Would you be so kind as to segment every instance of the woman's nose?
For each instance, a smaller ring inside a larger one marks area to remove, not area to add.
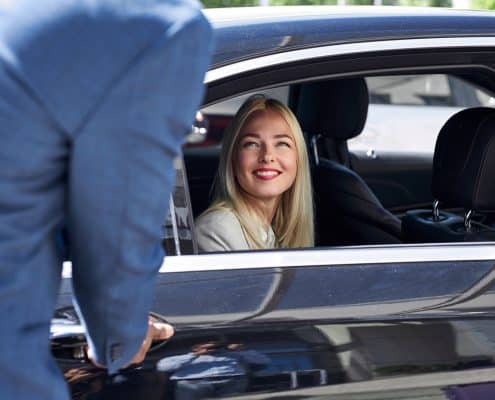
[[[260,156],[260,162],[265,163],[269,163],[274,161],[273,151],[267,146],[263,146],[262,149]]]

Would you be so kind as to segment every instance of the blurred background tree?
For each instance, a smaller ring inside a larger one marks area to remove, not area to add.
[[[205,8],[213,8],[228,7],[251,6],[255,6],[259,5],[259,0],[203,0],[202,2]]]
[[[452,4],[453,5],[451,0],[399,0],[399,5],[406,6],[413,6],[434,7],[452,7]]]
[[[430,7],[456,7],[457,0],[382,0],[383,5],[419,6]],[[260,4],[260,0],[201,0],[206,8],[223,7],[255,6]],[[274,6],[283,5],[337,5],[338,0],[269,0],[269,4]],[[460,8],[487,9],[495,9],[495,0],[464,0],[465,2],[461,4]],[[346,5],[373,5],[374,0],[346,0]]]
[[[481,9],[487,9],[491,10],[495,9],[495,0],[472,0],[472,8]]]

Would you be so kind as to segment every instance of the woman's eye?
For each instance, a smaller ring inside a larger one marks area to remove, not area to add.
[[[242,144],[242,148],[254,148],[258,146],[258,143],[253,141],[247,141]]]
[[[278,148],[279,147],[286,147],[291,148],[291,143],[286,141],[281,141],[276,144]]]

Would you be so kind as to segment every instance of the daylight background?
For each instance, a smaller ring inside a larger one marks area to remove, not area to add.
[[[274,6],[279,5],[388,5],[411,6],[422,6],[445,7],[450,7],[464,9],[495,9],[495,0],[201,0],[206,8],[243,6],[266,5]]]

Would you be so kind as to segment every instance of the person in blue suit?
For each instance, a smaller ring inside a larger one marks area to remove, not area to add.
[[[67,224],[72,264],[73,286],[79,309],[87,330],[93,360],[111,373],[141,358],[153,336],[168,337],[172,334],[170,326],[158,326],[148,322],[155,278],[164,254],[159,242],[175,174],[172,163],[189,129],[203,92],[202,82],[209,60],[211,27],[193,0],[85,0],[71,1],[49,0],[1,0],[0,5],[0,399],[67,399],[68,392],[60,371],[50,353],[49,327],[57,296],[63,258],[57,241],[62,225]]]

